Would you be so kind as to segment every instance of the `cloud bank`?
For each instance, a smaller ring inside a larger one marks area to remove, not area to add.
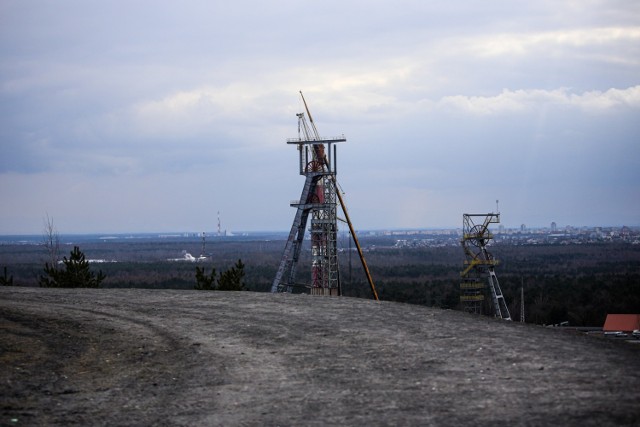
[[[286,230],[294,217],[288,202],[299,195],[303,179],[297,175],[295,150],[284,142],[297,133],[295,114],[303,110],[297,91],[304,91],[321,134],[346,134],[348,142],[339,147],[339,175],[356,225],[361,228],[441,227],[458,226],[463,212],[491,210],[500,198],[505,224],[640,225],[639,124],[640,92],[640,6],[629,2],[538,2],[526,5],[509,2],[434,4],[409,0],[391,5],[386,2],[324,2],[318,5],[284,0],[266,3],[189,1],[179,7],[170,2],[94,3],[80,1],[0,4],[0,142],[0,195],[6,207],[0,213],[0,233],[39,233],[45,213],[55,218],[62,232],[213,230],[220,210],[229,230]]]

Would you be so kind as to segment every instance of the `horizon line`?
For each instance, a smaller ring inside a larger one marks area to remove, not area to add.
[[[171,237],[192,237],[196,235],[200,236],[204,232],[206,237],[231,237],[249,234],[280,233],[288,233],[289,231],[285,229],[279,230],[228,230],[224,233],[220,234],[216,231],[196,231],[192,230],[152,231],[103,231],[73,232],[57,233],[61,236],[102,235],[106,238],[112,235],[153,235]],[[450,226],[448,227],[397,227],[375,228],[367,228],[357,229],[358,232],[391,232],[414,231],[449,231],[462,229],[462,226]],[[568,225],[557,226],[557,230],[561,230],[569,228],[576,229],[601,228],[640,228],[640,225]],[[44,233],[0,233],[0,236],[6,237],[17,236],[40,236]],[[525,226],[525,230],[550,230],[551,226]],[[521,231],[521,226],[504,226],[504,230],[512,230]]]

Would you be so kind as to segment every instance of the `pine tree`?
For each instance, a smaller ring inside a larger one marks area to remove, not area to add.
[[[242,280],[245,274],[244,271],[244,265],[240,258],[235,266],[221,274],[218,280],[218,290],[233,291],[239,291],[244,290],[244,284]]]
[[[64,269],[59,269],[54,265],[45,264],[44,270],[46,274],[45,276],[40,276],[39,281],[41,287],[81,288],[79,287],[97,288],[106,277],[100,270],[97,276],[91,271],[89,263],[85,258],[84,254],[76,245],[70,254],[70,258],[64,257],[63,260]]]
[[[5,265],[4,269],[4,273],[3,277],[0,277],[0,286],[13,286],[13,275],[9,276],[8,276],[7,272],[7,268]]]
[[[220,273],[216,282],[216,271],[214,267],[209,275],[205,275],[205,268],[196,267],[196,282],[195,289],[200,290],[212,290],[235,291],[240,291],[245,289],[243,279],[245,275],[244,270],[244,265],[240,258],[235,265],[230,269]]]
[[[196,281],[195,290],[215,290],[216,286],[215,287],[216,275],[216,269],[212,267],[212,271],[210,275],[206,275],[204,267],[200,268],[196,266]]]

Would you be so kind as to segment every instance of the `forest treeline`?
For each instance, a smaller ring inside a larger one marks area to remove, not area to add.
[[[527,323],[554,324],[567,321],[573,326],[602,326],[607,313],[640,313],[640,245],[622,244],[550,245],[523,245],[513,246],[502,244],[489,248],[499,261],[496,272],[513,320],[520,319],[520,287],[524,289],[524,312]],[[194,242],[190,248],[181,243],[122,243],[98,243],[84,245],[83,250],[88,258],[118,261],[100,263],[99,268],[108,277],[100,285],[105,288],[131,287],[165,289],[194,289],[196,266],[209,270],[215,266],[221,271],[232,268],[240,257],[244,262],[244,288],[253,291],[269,291],[278,266],[284,245],[283,241],[222,242],[209,247],[210,260],[200,263],[167,261],[178,256],[185,249],[197,255],[200,247]],[[460,247],[417,248],[372,248],[364,238],[367,258],[380,299],[459,310],[459,283],[464,255]],[[0,267],[7,267],[6,280],[17,286],[38,286],[38,279],[46,259],[38,247],[3,245],[0,249]],[[340,253],[340,271],[343,295],[371,299],[371,293],[355,251],[345,251]],[[310,275],[308,254],[303,252],[298,269],[298,282],[307,282]],[[484,310],[490,314],[490,301],[487,294]]]
[[[500,262],[495,270],[512,318],[519,321],[521,313],[521,286],[524,294],[524,316],[526,322],[546,325],[567,322],[574,326],[602,326],[608,313],[640,313],[640,247],[626,244],[616,245],[595,244],[570,246],[496,246],[491,249]],[[461,309],[459,301],[459,288],[462,260],[457,247],[432,249],[416,249],[405,255],[392,257],[392,251],[382,250],[369,256],[378,290],[381,299],[439,307],[449,309]],[[484,313],[491,313],[491,300],[487,291],[483,307]],[[362,279],[355,295],[365,295],[367,287]]]

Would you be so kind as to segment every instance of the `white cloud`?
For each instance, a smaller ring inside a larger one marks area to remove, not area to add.
[[[619,108],[635,109],[640,108],[640,85],[624,89],[610,89],[604,92],[598,91],[591,91],[580,94],[571,93],[569,89],[563,88],[552,90],[503,90],[500,94],[493,96],[469,96],[459,95],[443,97],[439,102],[439,107],[448,110],[455,110],[462,111],[477,115],[488,115],[529,112],[540,108],[557,107],[577,108],[589,113],[605,112]]]
[[[637,44],[640,40],[640,27],[607,27],[605,28],[586,28],[536,32],[525,32],[494,34],[485,36],[465,38],[449,41],[460,47],[464,46],[466,51],[474,55],[483,56],[524,55],[534,50],[551,50],[556,54],[559,49],[565,52],[577,48],[605,48],[621,44]],[[634,63],[638,64],[638,58],[626,58]]]
[[[610,89],[605,92],[595,91],[586,92],[581,95],[577,95],[573,94],[569,96],[571,104],[576,105],[588,112],[595,112],[624,107],[635,109],[640,108],[640,86],[635,86],[625,89]]]
[[[406,76],[407,70],[401,67],[391,67],[373,70],[366,67],[346,64],[337,70],[316,70],[304,67],[296,67],[287,70],[273,69],[266,70],[259,78],[253,80],[240,76],[234,80],[216,85],[208,84],[167,94],[163,98],[138,101],[122,113],[124,119],[131,122],[132,128],[142,136],[166,135],[185,136],[213,129],[225,129],[232,134],[236,128],[248,129],[255,125],[266,127],[290,122],[294,114],[304,110],[297,91],[302,90],[307,98],[312,114],[322,111],[324,120],[340,117],[356,120],[368,116],[367,120],[376,120],[370,116],[386,115],[391,105],[397,109],[401,106],[394,95],[394,89]]]

